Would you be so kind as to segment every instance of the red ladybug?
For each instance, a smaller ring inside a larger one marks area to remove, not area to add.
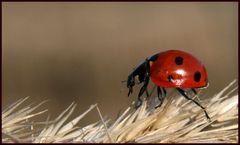
[[[160,107],[166,95],[166,91],[165,88],[176,88],[179,93],[183,95],[186,99],[190,100],[203,109],[207,118],[210,119],[204,107],[203,107],[197,102],[186,95],[184,88],[190,88],[197,95],[195,88],[203,88],[208,86],[207,72],[203,64],[196,58],[190,54],[186,52],[178,50],[170,50],[158,53],[153,55],[149,57],[143,62],[139,65],[132,71],[128,77],[127,84],[129,90],[128,97],[133,91],[133,87],[135,84],[135,78],[138,76],[139,83],[144,83],[140,90],[138,96],[139,105],[136,105],[137,109],[142,103],[141,97],[145,91],[148,96],[147,85],[148,87],[149,79],[150,77],[152,81],[157,87],[158,97],[161,103],[155,107]]]

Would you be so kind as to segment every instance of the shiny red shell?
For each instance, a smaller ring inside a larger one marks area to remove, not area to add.
[[[154,61],[151,63],[150,70],[150,75],[151,79],[157,86],[167,88],[199,88],[207,86],[208,82],[207,74],[206,70],[204,66],[200,61],[190,54],[186,52],[177,50],[171,50],[159,53],[158,58]],[[168,80],[172,77],[172,81]]]

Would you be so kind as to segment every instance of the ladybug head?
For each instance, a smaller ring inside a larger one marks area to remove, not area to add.
[[[135,84],[135,78],[132,74],[128,76],[127,85],[127,87],[129,88],[128,97],[133,91],[133,87]]]
[[[147,61],[145,61],[142,63],[132,71],[128,77],[127,84],[128,89],[129,87],[128,97],[133,91],[133,87],[136,83],[135,82],[136,80],[135,79],[137,76],[137,83],[139,84],[143,82],[147,71],[145,66],[146,66]]]

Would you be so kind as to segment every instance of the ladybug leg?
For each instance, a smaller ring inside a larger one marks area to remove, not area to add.
[[[161,101],[160,97],[159,99],[160,95],[162,96],[162,92],[160,87],[158,85],[157,90],[157,92],[159,100]]]
[[[128,98],[130,94],[133,93],[133,87],[135,84],[134,76],[132,75],[130,75],[127,82],[127,86],[129,89],[128,96]]]
[[[145,83],[145,91],[148,98],[149,96],[149,95],[147,87],[149,83],[150,71],[150,61],[148,59],[147,57],[145,64],[146,69],[145,80],[144,78],[145,82],[144,85]]]
[[[142,101],[140,97],[138,97],[138,100],[137,100],[135,108],[137,109],[138,108],[142,105]]]
[[[185,91],[179,88],[176,88],[180,94],[182,94],[186,99],[190,100],[196,104],[198,106],[202,108],[205,114],[206,117],[210,122],[210,118],[208,114],[203,106],[200,105],[202,104],[200,104],[196,101],[191,98],[188,97],[185,93]]]
[[[128,96],[129,98],[129,96],[133,91],[132,87],[129,88]]]
[[[163,88],[157,87],[157,90],[158,98],[160,102],[161,103],[154,108],[162,107],[161,106],[166,96],[166,92],[165,88]],[[164,92],[164,96],[163,94]],[[163,92],[163,93],[162,94],[162,92]]]
[[[163,103],[164,97],[163,97],[161,88],[158,86],[157,87],[157,92],[158,98],[160,102],[156,107],[155,105],[155,109],[159,107],[161,107],[162,103]]]
[[[149,76],[146,76],[144,81],[144,85],[142,86],[138,95],[138,100],[139,104],[135,107],[137,108],[141,106],[142,105],[142,101],[141,98],[140,98],[145,91],[147,92],[147,86],[149,82]],[[148,98],[148,93],[146,93],[147,95]]]
[[[146,90],[147,92],[147,88],[149,81],[149,77],[144,78],[147,80],[144,80],[144,84],[141,88],[139,93],[138,96],[142,96],[142,95]],[[149,96],[148,92],[147,95],[148,96]]]
[[[191,88],[192,92],[196,95],[197,95],[197,93],[195,89],[193,88]]]
[[[166,89],[164,88],[162,88],[165,96],[167,95]]]
[[[148,98],[150,96],[148,91],[147,86],[145,92],[147,96]]]
[[[146,59],[145,64],[146,72],[144,76],[144,84],[141,88],[138,95],[138,102],[139,102],[137,106],[136,104],[136,108],[140,107],[142,103],[142,101],[140,97],[141,97],[144,92],[146,92],[147,97],[149,97],[149,93],[148,92],[147,87],[149,83],[150,69],[150,64],[148,59]]]
[[[142,94],[146,91],[147,96],[149,96],[149,94],[147,90],[147,87],[149,83],[150,70],[150,66],[149,61],[150,60],[146,59],[145,64],[146,72],[144,76],[144,84],[141,88],[139,93],[138,96],[142,96]]]
[[[133,88],[131,87],[129,87],[128,98],[130,95],[131,94],[133,93]]]

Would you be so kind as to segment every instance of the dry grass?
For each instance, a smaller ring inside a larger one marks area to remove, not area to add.
[[[132,107],[128,108],[114,121],[103,119],[99,108],[97,104],[90,106],[90,108],[76,118],[69,122],[66,121],[77,106],[74,102],[54,120],[50,121],[39,122],[33,121],[35,116],[44,113],[46,110],[36,113],[32,113],[40,104],[34,107],[29,106],[25,106],[18,110],[19,107],[27,98],[22,99],[5,109],[2,113],[2,142],[19,142],[42,143],[55,143],[59,142],[72,143],[100,143],[111,142],[124,143],[128,142],[143,143],[226,143],[238,143],[238,85],[235,80],[220,92],[211,97],[207,96],[201,103],[206,109],[211,118],[210,123],[206,118],[202,110],[193,103],[175,94],[168,95],[162,106],[158,109],[154,109],[154,105],[157,103],[153,96],[149,101],[144,101],[142,106],[136,110]],[[84,127],[78,127],[77,124],[83,118],[93,109],[97,109],[100,120],[97,122]],[[41,125],[45,125],[41,128],[35,127],[41,124]]]

